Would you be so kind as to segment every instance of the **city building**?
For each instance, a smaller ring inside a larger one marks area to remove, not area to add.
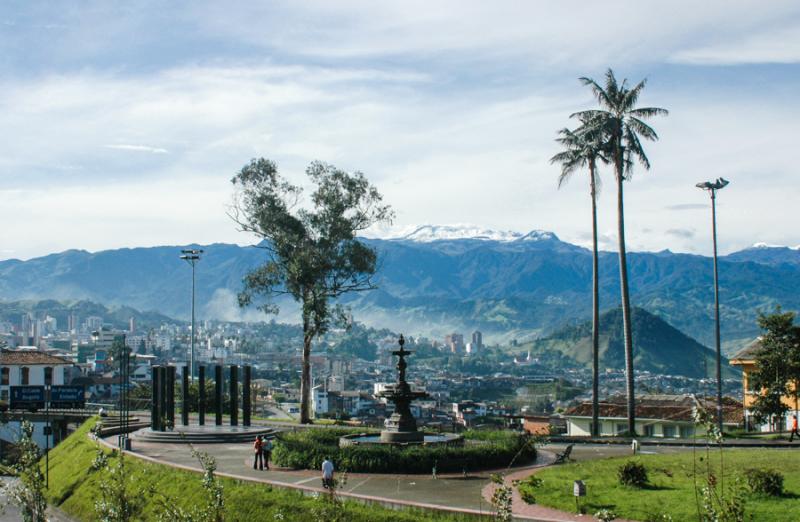
[[[756,388],[752,381],[752,375],[756,370],[756,356],[762,348],[760,339],[756,339],[733,356],[730,360],[730,364],[741,368],[742,372],[743,394],[743,411],[745,424],[749,429],[761,431],[786,431],[791,429],[792,415],[787,415],[782,419],[774,419],[770,423],[756,424],[751,408],[758,396],[764,391]],[[788,407],[793,414],[798,414],[798,405],[792,395],[786,395],[781,398],[781,402]],[[788,386],[789,394],[793,393],[795,383],[789,382]],[[777,424],[782,421],[782,425]]]
[[[453,353],[462,353],[465,347],[463,335],[458,333],[453,333],[445,337],[445,345],[446,349]]]
[[[477,330],[472,333],[471,340],[472,347],[473,351],[477,352],[483,348],[482,333]]]
[[[9,401],[10,386],[20,386],[63,385],[71,379],[70,370],[73,366],[72,362],[66,359],[35,350],[27,349],[23,350],[0,350],[0,400]]]
[[[643,437],[670,438],[688,438],[706,433],[701,427],[695,425],[696,410],[701,407],[712,413],[716,411],[716,398],[699,398],[685,393],[684,395],[644,395],[636,397],[635,405],[636,423],[636,432]],[[600,436],[614,436],[623,434],[628,430],[627,401],[625,396],[620,395],[608,399],[599,403]],[[563,416],[566,420],[568,436],[586,437],[591,435],[592,404],[589,400],[567,410]],[[723,427],[728,429],[741,427],[744,421],[741,403],[726,396],[723,400]]]

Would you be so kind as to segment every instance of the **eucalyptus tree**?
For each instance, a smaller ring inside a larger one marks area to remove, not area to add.
[[[592,395],[592,411],[591,432],[593,436],[599,435],[599,286],[598,259],[597,220],[597,195],[600,185],[597,169],[598,162],[608,163],[607,152],[607,144],[604,140],[602,121],[595,121],[590,117],[583,115],[580,119],[582,125],[574,130],[562,128],[556,141],[563,145],[564,150],[554,155],[549,162],[561,165],[561,173],[558,179],[559,189],[563,186],[577,169],[588,168],[592,216],[592,370],[593,374]]]
[[[646,79],[629,88],[626,80],[619,82],[610,68],[605,75],[605,86],[601,86],[595,80],[585,77],[579,78],[583,84],[590,87],[599,104],[599,109],[577,112],[575,116],[593,121],[597,127],[602,129],[609,150],[610,162],[613,164],[617,189],[617,202],[619,261],[625,354],[628,430],[630,434],[635,434],[635,409],[631,315],[628,281],[625,239],[623,182],[632,179],[634,161],[638,161],[647,171],[651,166],[642,144],[643,140],[656,141],[658,136],[655,130],[644,121],[657,115],[667,115],[668,111],[662,108],[652,107],[637,107],[637,103],[646,83]]]
[[[257,299],[261,300],[259,308],[268,313],[278,313],[278,307],[273,298],[283,295],[292,297],[301,307],[303,337],[300,423],[310,423],[310,353],[313,340],[327,331],[332,320],[345,319],[344,311],[331,302],[346,293],[375,289],[373,277],[377,269],[377,251],[357,239],[357,234],[377,223],[392,220],[393,213],[388,205],[384,205],[380,194],[361,172],[348,173],[325,163],[313,162],[305,171],[315,188],[308,201],[302,201],[302,189],[281,176],[274,162],[261,158],[253,160],[231,179],[236,191],[230,215],[243,231],[252,233],[264,240],[258,245],[268,253],[265,263],[246,274],[243,288],[238,297],[240,306],[247,306]]]

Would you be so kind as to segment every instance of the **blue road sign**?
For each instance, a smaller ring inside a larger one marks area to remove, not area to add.
[[[45,390],[44,386],[11,386],[10,403],[11,409],[43,409],[45,402]]]

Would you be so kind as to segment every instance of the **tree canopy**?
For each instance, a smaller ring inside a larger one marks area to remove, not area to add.
[[[357,239],[357,234],[377,223],[391,220],[393,215],[389,206],[384,204],[381,195],[360,172],[348,173],[323,162],[312,162],[306,170],[310,182],[316,186],[307,201],[302,199],[302,189],[281,176],[274,162],[263,158],[250,160],[232,180],[236,192],[230,214],[242,231],[251,232],[263,240],[259,246],[268,254],[265,263],[249,272],[244,279],[244,287],[238,296],[241,307],[259,300],[259,307],[269,314],[279,311],[273,298],[278,295],[289,295],[301,304],[304,343],[301,385],[301,422],[309,422],[310,351],[312,339],[326,332],[333,318],[345,319],[344,311],[331,308],[331,301],[348,292],[375,289],[373,278],[378,266],[378,252]]]
[[[780,418],[784,416],[789,407],[781,401],[781,397],[792,396],[797,410],[798,396],[798,384],[800,384],[800,326],[794,325],[795,313],[777,311],[772,314],[759,316],[758,323],[763,332],[760,341],[760,347],[755,357],[756,371],[750,374],[751,386],[761,391],[752,408],[757,422],[762,423],[768,421],[774,417]]]

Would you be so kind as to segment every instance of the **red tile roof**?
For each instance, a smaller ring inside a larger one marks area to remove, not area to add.
[[[38,351],[18,350],[14,351],[10,350],[0,350],[0,364],[5,365],[69,365],[73,364],[71,361],[42,352]]]
[[[636,417],[640,419],[647,419],[668,420],[680,422],[693,422],[695,399],[689,395],[647,395],[636,398],[635,410]],[[599,403],[599,417],[627,419],[627,404],[625,396],[615,396]],[[723,421],[727,424],[739,424],[743,422],[743,407],[741,403],[731,398],[723,397]],[[584,417],[592,417],[592,407],[591,402],[585,402],[566,411],[563,416]],[[714,398],[698,398],[699,403],[705,408],[712,412],[716,410],[716,403]]]

